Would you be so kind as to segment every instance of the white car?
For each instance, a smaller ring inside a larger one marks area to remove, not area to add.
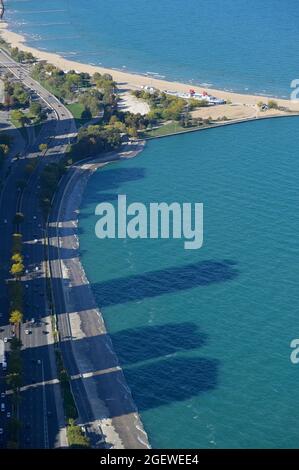
[[[4,434],[3,433],[3,428],[0,428],[0,435]]]
[[[1,398],[5,398],[6,395],[5,392],[1,392]]]
[[[6,417],[9,418],[11,418],[11,413],[9,412],[8,411]]]
[[[1,412],[5,412],[5,403],[1,403]]]
[[[5,344],[6,343],[8,342],[8,338],[6,337],[5,336],[3,340]]]
[[[29,329],[25,329],[25,334],[28,335],[31,333]]]

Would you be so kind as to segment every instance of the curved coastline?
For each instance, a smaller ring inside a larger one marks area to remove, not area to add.
[[[72,221],[73,232],[70,236],[70,241],[78,252],[78,256],[74,256],[77,273],[79,273],[84,284],[89,286],[90,296],[94,297],[80,259],[79,244],[77,231],[78,227],[78,219],[73,219],[74,212],[78,213],[78,209],[85,188],[89,178],[97,169],[112,162],[120,160],[122,158],[133,158],[143,150],[141,147],[136,153],[132,152],[131,156],[124,157],[116,156],[109,158],[92,159],[89,163],[85,161],[81,164],[76,164],[73,168],[80,171],[84,170],[84,176],[81,172],[80,178],[76,180],[71,189],[72,196],[64,192],[64,196],[61,200],[60,206],[64,206],[69,209],[66,203],[67,198],[73,199],[74,205],[70,213],[64,210],[65,219]],[[136,406],[134,412],[132,407],[132,412],[116,418],[109,418],[110,404],[103,407],[103,427],[107,430],[111,445],[115,445],[115,448],[131,448],[131,440],[127,440],[128,432],[125,428],[129,425],[130,432],[135,440],[135,444],[139,443],[139,446],[143,448],[149,448],[148,438],[141,421]],[[116,365],[115,370],[121,371],[117,381],[123,389],[123,397],[124,403],[129,402],[134,402],[120,367]],[[249,119],[237,120],[208,127],[213,128],[265,119],[280,117],[291,117],[289,116],[277,116],[276,115]],[[86,337],[81,320],[72,313],[72,324],[76,332],[75,335]],[[102,328],[101,335],[107,335],[102,315],[99,309],[97,309],[98,318]],[[116,356],[108,335],[105,348],[109,349],[115,363]],[[65,190],[73,175],[69,173],[64,185]],[[115,70],[106,69],[102,69],[102,71],[115,74]],[[187,130],[187,132],[194,132],[205,129]],[[34,54],[36,49],[29,48]],[[178,135],[185,132],[180,132],[172,135]],[[107,417],[105,417],[105,408],[107,411]],[[70,275],[70,270],[65,266]],[[20,46],[26,50],[26,46]],[[228,92],[225,92],[225,96],[228,96]],[[74,63],[83,66],[84,64]],[[185,87],[188,85],[179,84]],[[219,90],[214,92],[219,94]],[[94,303],[94,299],[89,302]],[[127,419],[127,423],[123,422]]]
[[[73,340],[72,345],[73,354],[79,367],[80,375],[85,378],[83,382],[88,396],[94,420],[101,428],[108,446],[115,449],[150,448],[147,434],[144,428],[129,388],[115,352],[101,312],[95,301],[93,293],[81,262],[80,256],[78,230],[78,214],[86,184],[94,172],[109,163],[137,156],[144,149],[144,142],[139,142],[122,150],[75,164],[65,176],[56,195],[58,217],[55,217],[55,224],[59,233],[57,242],[54,236],[50,238],[49,243],[59,245],[61,250],[71,250],[72,255],[60,258],[65,281],[62,282],[65,298],[67,299],[70,313],[68,312]],[[84,291],[84,305],[88,305],[88,309],[80,306],[80,302],[74,293],[74,287]],[[82,342],[87,344],[87,348],[82,347]]]

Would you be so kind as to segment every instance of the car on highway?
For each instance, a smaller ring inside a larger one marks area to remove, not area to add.
[[[5,398],[6,395],[5,392],[1,392],[1,398]]]
[[[2,427],[1,429],[0,427],[0,435],[3,435],[3,431],[4,432]]]
[[[1,412],[5,412],[5,403],[1,403]]]
[[[9,420],[11,417],[11,412],[7,412],[6,416]]]
[[[8,338],[6,337],[5,336],[3,340],[5,344],[6,343],[8,342]]]

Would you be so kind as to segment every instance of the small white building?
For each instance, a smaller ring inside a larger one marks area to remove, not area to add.
[[[146,86],[141,86],[141,90],[142,89],[147,92],[151,94],[153,94],[157,91],[158,91],[157,89],[151,86],[150,86],[144,85]]]

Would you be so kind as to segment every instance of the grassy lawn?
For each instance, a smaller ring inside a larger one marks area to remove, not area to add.
[[[27,141],[28,137],[26,126],[24,127],[22,127],[19,121],[15,120],[10,116],[10,120],[12,124],[16,127],[21,134],[24,140]],[[35,123],[31,123],[30,126],[35,128],[35,136],[37,137],[39,134],[42,128],[45,121],[43,122]],[[28,117],[30,116],[28,113]]]
[[[73,115],[76,122],[77,128],[79,128],[84,125],[90,120],[88,119],[82,119],[81,117],[82,113],[84,110],[84,106],[80,103],[73,103],[71,104],[65,105],[72,114]]]
[[[84,111],[84,106],[80,103],[71,103],[73,104],[69,104],[66,106],[73,115],[76,120],[81,120],[81,116],[83,111]]]
[[[143,137],[146,138],[152,137],[151,138],[170,135],[175,133],[186,132],[190,132],[195,130],[204,129],[211,126],[207,125],[206,125],[191,127],[184,127],[182,126],[178,123],[174,121],[170,122],[172,123],[167,123],[156,129],[144,132]]]
[[[182,127],[179,123],[175,122],[171,122],[163,125],[160,127],[156,129],[148,131],[145,132],[145,137],[155,137],[162,136],[170,134],[187,130],[186,128]]]
[[[25,141],[26,140],[27,142],[27,132],[25,128],[26,127],[22,127],[19,121],[12,118],[10,114],[10,118],[9,118],[11,122],[14,126],[14,127],[18,129]]]

